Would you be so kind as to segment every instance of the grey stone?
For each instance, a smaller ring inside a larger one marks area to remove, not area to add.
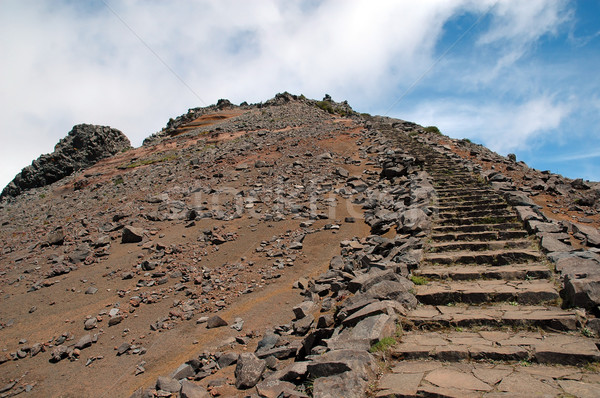
[[[385,280],[378,283],[369,288],[363,295],[380,300],[393,300],[397,301],[408,309],[412,309],[416,307],[418,303],[417,299],[411,291],[414,289],[414,284],[406,278],[402,277],[397,277],[395,281],[389,280]]]
[[[281,339],[278,335],[271,332],[270,333],[266,333],[264,337],[258,342],[257,350],[263,349],[267,350],[272,348],[279,343]]]
[[[313,384],[313,398],[332,398],[336,397],[353,398],[360,398],[367,397],[366,389],[367,385],[367,381],[363,379],[360,375],[355,372],[346,372],[341,374],[327,377],[322,377],[315,380]]]
[[[295,390],[295,385],[289,382],[278,380],[264,380],[257,384],[256,387],[258,392],[261,397],[270,398],[277,398],[281,396],[288,396],[285,394],[299,394]]]
[[[137,243],[142,241],[144,234],[144,230],[141,228],[130,226],[124,226],[122,233],[122,243]]]
[[[360,290],[367,290],[372,286],[382,281],[387,280],[396,280],[396,275],[393,269],[381,270],[377,269],[373,269],[369,272],[358,276],[349,282],[347,287],[350,292],[354,293]]]
[[[428,230],[431,226],[431,222],[423,210],[419,208],[415,208],[404,211],[401,216],[401,226],[400,231],[407,233],[412,233],[420,231]]]
[[[207,320],[207,324],[206,326],[208,329],[221,327],[226,326],[229,324],[219,316],[218,315],[214,315]]]
[[[62,227],[58,227],[53,231],[49,232],[46,236],[43,242],[47,245],[62,245],[64,241],[65,236]]]
[[[339,256],[334,256],[330,261],[330,263],[329,268],[335,270],[341,270],[343,269],[345,264],[344,261],[343,257],[338,255]]]
[[[541,245],[545,252],[565,252],[572,251],[575,249],[571,246],[563,243],[554,237],[550,234],[548,234],[543,236],[541,241]]]
[[[172,393],[176,393],[180,392],[181,388],[181,383],[177,380],[173,378],[164,376],[159,376],[157,380],[156,385],[157,390],[160,390]]]
[[[400,303],[390,300],[383,301],[376,301],[362,308],[343,320],[343,325],[347,327],[355,325],[363,319],[379,314],[387,314],[392,316],[397,315],[406,315],[406,310]]]
[[[265,361],[258,358],[252,353],[241,353],[238,359],[235,371],[235,386],[239,389],[245,389],[253,387],[258,383],[266,367]]]
[[[180,398],[211,398],[211,394],[207,390],[202,387],[187,380],[182,380],[181,383]]]
[[[309,314],[315,311],[317,307],[315,303],[312,301],[305,301],[300,304],[294,307],[293,310],[296,320],[301,319],[308,315]]]
[[[236,362],[239,356],[239,354],[234,352],[228,352],[223,354],[218,358],[217,363],[221,369],[222,369]]]
[[[120,356],[124,354],[131,349],[131,344],[124,342],[117,348],[117,356]]]
[[[307,364],[307,371],[310,377],[318,378],[336,375],[350,371],[356,372],[363,380],[368,380],[376,375],[378,367],[375,360],[371,354],[363,350],[349,350],[344,349],[340,350],[333,350],[315,358]]]
[[[310,328],[314,322],[314,317],[311,313],[301,319],[294,321],[293,324],[294,333],[301,336],[305,335],[310,329]]]
[[[91,317],[84,322],[84,328],[85,330],[89,330],[94,329],[97,325],[97,320],[95,317]]]
[[[69,353],[67,347],[63,345],[59,345],[52,350],[51,355],[51,362],[58,362],[63,359],[67,357]]]
[[[98,292],[98,289],[96,287],[90,286],[85,292],[85,294],[94,294]]]
[[[577,224],[573,224],[573,233],[580,233],[585,236],[586,244],[593,247],[600,247],[600,231],[594,227]]]
[[[117,315],[112,317],[111,317],[108,322],[109,327],[110,326],[113,326],[118,324],[122,322],[124,318],[123,317],[122,315]]]
[[[396,322],[397,317],[384,314],[378,314],[364,319],[357,323],[354,327],[348,328],[341,332],[337,339],[341,344],[336,344],[335,348],[344,348],[343,340],[352,341],[361,341],[363,340],[368,342],[368,347],[382,339],[388,337],[392,337],[395,335],[397,327]]]
[[[598,307],[600,304],[600,276],[589,277],[585,278],[578,278],[572,275],[566,275],[564,279],[565,302],[571,306],[584,308],[598,314]]]
[[[187,379],[188,377],[192,377],[195,375],[195,371],[193,367],[189,364],[185,363],[181,365],[171,374],[172,379],[178,380]]]
[[[92,340],[92,336],[89,334],[85,334],[87,335],[82,336],[79,340],[75,345],[75,348],[79,349],[83,349],[91,346],[93,341]]]

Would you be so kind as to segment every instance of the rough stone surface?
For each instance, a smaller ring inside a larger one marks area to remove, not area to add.
[[[239,355],[235,371],[235,386],[239,389],[245,389],[253,387],[259,382],[262,375],[266,368],[266,364],[264,360],[257,358],[253,353],[244,353]]]
[[[81,124],[73,127],[66,137],[59,141],[51,154],[42,155],[29,166],[25,167],[3,190],[0,197],[15,196],[28,189],[45,186],[70,175],[74,172],[90,166],[103,159],[130,148],[131,144],[126,136],[118,130],[105,126]]]

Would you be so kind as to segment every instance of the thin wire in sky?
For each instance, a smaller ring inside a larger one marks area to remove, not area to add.
[[[206,102],[193,90],[191,86],[187,84],[183,78],[172,68],[169,65],[152,47],[150,47],[144,39],[134,31],[128,23],[104,0],[101,1],[105,6],[126,28],[148,49],[178,80],[200,101],[203,105],[208,106]]]
[[[384,114],[386,117],[392,109],[417,85],[418,85],[425,76],[460,42],[474,27],[478,25],[489,12],[495,7],[499,0],[497,0],[464,32],[431,64],[429,68],[424,71],[391,105]]]

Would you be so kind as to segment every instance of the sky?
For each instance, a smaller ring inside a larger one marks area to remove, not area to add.
[[[237,104],[263,102],[284,91],[318,100],[328,93],[337,101],[347,100],[356,111],[389,116],[437,127],[447,136],[470,139],[504,155],[512,153],[532,167],[572,177],[600,181],[600,0],[379,0],[298,0],[207,0],[0,0],[0,186],[4,186],[24,167],[41,154],[52,152],[55,144],[78,123],[108,125],[124,132],[135,146],[140,146],[143,139],[165,126],[169,118],[225,98]]]

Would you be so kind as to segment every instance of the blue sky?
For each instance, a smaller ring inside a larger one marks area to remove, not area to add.
[[[537,169],[550,170],[572,178],[600,179],[600,0],[469,0],[389,1],[315,0],[294,2],[278,0],[153,1],[137,0],[117,1],[1,0],[0,5],[0,49],[3,55],[0,83],[0,185],[4,186],[25,166],[41,154],[51,152],[55,144],[77,123],[105,124],[122,130],[136,147],[150,134],[160,130],[170,118],[186,112],[188,108],[211,104],[224,97],[235,103],[265,101],[283,90],[319,99],[327,92],[337,101],[348,100],[356,111],[386,115],[438,127],[447,135],[479,142],[504,155],[511,152]]]

